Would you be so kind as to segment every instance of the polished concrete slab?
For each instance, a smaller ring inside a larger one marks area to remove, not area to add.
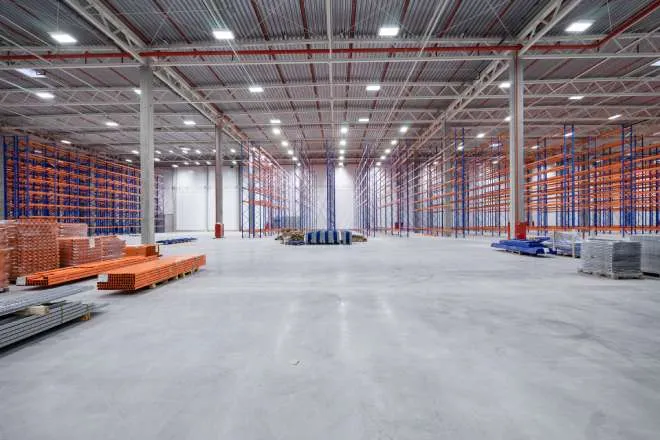
[[[567,258],[529,258],[490,250],[488,241],[421,238],[379,238],[349,247],[284,247],[270,239],[244,240],[232,235],[221,242],[202,237],[195,243],[163,247],[165,253],[206,252],[209,266],[197,275],[131,296],[92,291],[79,296],[108,305],[89,322],[81,322],[0,353],[0,439],[329,439],[658,439],[660,423],[660,280],[612,280],[576,274],[577,261]]]

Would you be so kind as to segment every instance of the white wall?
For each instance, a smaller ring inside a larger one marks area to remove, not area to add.
[[[215,186],[214,167],[200,166],[175,168],[158,168],[156,172],[163,175],[165,188],[164,203],[166,222],[166,231],[213,231],[215,219],[215,209],[214,190]],[[346,229],[353,228],[354,217],[353,182],[355,167],[335,168],[335,207],[337,228]],[[239,229],[240,210],[237,168],[223,167],[223,205],[225,230],[230,231]],[[318,165],[313,167],[317,175],[317,227],[326,228],[326,165]]]
[[[156,172],[163,175],[165,187],[164,203],[166,219],[166,231],[208,231],[213,230],[215,221],[215,202],[214,198],[215,184],[214,167],[197,166],[195,167],[182,167],[174,169],[157,168]],[[239,218],[238,181],[236,168],[223,167],[223,210],[225,230],[238,230]],[[168,221],[168,215],[173,220]]]
[[[336,227],[342,229],[349,229],[353,228],[354,216],[354,183],[353,178],[356,168],[352,166],[340,167],[335,168],[335,207]],[[314,171],[318,174],[317,186],[316,190],[317,194],[318,205],[317,209],[318,227],[324,229],[327,225],[327,209],[326,202],[327,190],[326,167],[325,165],[314,166]]]

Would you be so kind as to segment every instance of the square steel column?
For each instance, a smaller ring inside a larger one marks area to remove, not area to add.
[[[154,164],[154,128],[153,95],[153,72],[150,65],[146,64],[141,66],[139,70],[140,82],[140,160],[141,182],[141,196],[140,200],[141,208],[141,243],[146,244],[155,242],[155,226],[154,195],[155,187]]]
[[[223,138],[224,120],[219,120],[216,125],[215,130],[215,238],[224,238],[223,210]]]
[[[512,56],[510,64],[510,129],[509,142],[510,178],[509,237],[520,238],[526,238],[524,187],[524,120],[523,89],[523,71],[522,62],[516,51]]]

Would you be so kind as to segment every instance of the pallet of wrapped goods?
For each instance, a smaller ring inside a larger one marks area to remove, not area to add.
[[[13,247],[10,280],[14,280],[20,276],[28,274],[57,268],[59,264],[59,250],[57,241],[58,231],[58,224],[54,221],[25,219],[15,221],[13,228],[7,229],[14,234],[10,239],[10,247]]]
[[[643,273],[651,275],[660,276],[660,236],[641,235],[630,236],[630,240],[641,243],[641,269]]]
[[[101,242],[101,238],[73,237],[58,237],[59,255],[59,267],[67,267],[101,260],[103,256]]]
[[[100,290],[111,290],[134,291],[148,286],[155,287],[158,283],[179,277],[196,271],[202,266],[206,264],[206,255],[184,255],[161,258],[157,260],[131,266],[102,273],[98,277],[97,288]]]
[[[124,250],[126,246],[125,241],[120,239],[115,236],[104,236],[100,238],[100,246],[102,250],[102,259],[114,259],[119,258],[125,255]]]
[[[145,257],[150,256],[155,256],[159,255],[159,246],[156,244],[144,244],[142,245],[138,245],[126,246],[124,250],[124,256],[143,256]]]
[[[88,236],[88,225],[84,223],[58,223],[58,233],[59,237],[84,237]]]
[[[590,274],[604,276],[616,279],[633,279],[642,277],[641,266],[641,244],[637,242],[619,240],[593,239],[593,238],[583,243],[582,250],[580,272]]]

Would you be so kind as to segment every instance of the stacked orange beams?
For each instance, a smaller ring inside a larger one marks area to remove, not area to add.
[[[206,264],[206,255],[189,255],[187,256],[177,256],[167,257],[154,261],[148,262],[110,271],[100,274],[98,278],[97,287],[100,290],[113,290],[134,291],[149,286],[153,286],[157,283],[171,279],[198,269],[202,266]]]
[[[156,259],[158,257],[137,257],[134,256],[96,262],[69,267],[34,273],[17,279],[17,285],[38,286],[51,286],[92,277],[110,270],[142,263]]]
[[[125,247],[124,252],[126,256],[159,256],[159,246],[156,244],[145,244],[143,245],[139,245],[129,246]]]

